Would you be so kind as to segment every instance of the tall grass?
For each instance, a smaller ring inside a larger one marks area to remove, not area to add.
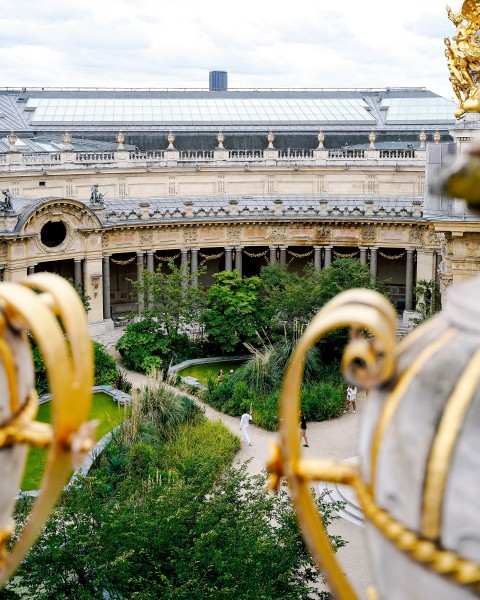
[[[232,375],[224,378],[220,381],[214,377],[209,378],[204,399],[215,408],[230,415],[240,416],[252,403],[254,422],[265,429],[276,430],[278,423],[278,401],[288,362],[302,331],[295,329],[292,337],[285,336],[278,342],[265,344],[262,350],[247,346],[253,356]],[[309,421],[334,418],[340,415],[343,408],[345,383],[337,366],[323,364],[319,349],[314,345],[308,352],[305,358],[301,397],[303,409]]]

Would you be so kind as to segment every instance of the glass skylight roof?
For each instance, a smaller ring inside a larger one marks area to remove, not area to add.
[[[400,98],[382,99],[381,108],[387,107],[387,114],[386,123],[401,122],[416,122],[425,123],[435,121],[454,121],[454,112],[457,107],[455,103],[442,97],[425,97],[421,98]]]
[[[374,122],[372,116],[367,110],[367,103],[361,99],[277,98],[198,98],[180,99],[176,98],[126,99],[54,99],[30,98],[26,105],[26,109],[32,112],[31,123],[53,122],[68,123],[90,123],[103,122],[126,123],[142,122],[171,124],[181,122],[315,122]]]

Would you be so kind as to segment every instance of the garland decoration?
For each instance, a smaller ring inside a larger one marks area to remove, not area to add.
[[[313,254],[313,250],[310,251],[305,253],[299,254],[301,253],[296,253],[292,251],[288,250],[287,254],[288,253],[291,256],[295,258],[305,258],[312,255]]]
[[[173,256],[159,256],[155,254],[154,253],[154,257],[157,261],[166,262],[164,263],[178,259],[181,255],[180,251],[179,253]]]
[[[217,254],[208,255],[202,254],[204,253],[199,253],[199,256],[205,260],[203,261],[215,260],[221,258],[225,253],[225,251],[221,251],[221,252]]]
[[[357,250],[351,253],[341,253],[332,250],[332,254],[337,258],[352,258],[358,255],[359,254],[359,250]]]
[[[117,260],[110,257],[110,261],[115,264],[124,266],[132,263],[137,259],[137,256],[135,256],[130,259],[122,260]]]
[[[270,250],[266,250],[262,252],[258,253],[251,253],[245,250],[243,250],[243,253],[247,256],[251,258],[258,258],[265,257],[269,251]]]
[[[378,254],[384,258],[387,259],[392,260],[396,260],[401,258],[406,255],[406,251],[403,252],[397,255],[388,255],[378,250]]]

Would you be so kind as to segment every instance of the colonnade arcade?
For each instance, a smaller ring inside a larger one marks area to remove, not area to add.
[[[369,267],[372,281],[385,280],[391,299],[399,310],[413,311],[415,304],[413,291],[417,280],[426,277],[425,273],[432,273],[434,277],[438,269],[439,251],[395,247],[318,245],[310,246],[271,245],[267,246],[235,246],[199,248],[192,247],[164,250],[151,249],[117,253],[103,253],[101,273],[90,277],[94,295],[102,300],[103,319],[115,318],[145,305],[147,299],[139,297],[132,282],[139,279],[144,269],[153,272],[158,269],[167,270],[167,262],[172,261],[185,272],[190,271],[192,284],[196,286],[200,282],[208,287],[214,282],[214,273],[236,269],[243,277],[258,275],[263,266],[278,264],[292,272],[301,272],[309,262],[318,270],[324,269],[338,258],[354,258]],[[72,259],[39,262],[28,266],[28,273],[51,271],[72,279],[77,288],[89,289],[86,283],[88,259],[76,257]]]

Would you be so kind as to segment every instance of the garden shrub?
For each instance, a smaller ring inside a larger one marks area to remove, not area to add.
[[[344,386],[335,385],[329,382],[324,382],[320,383],[312,384],[303,387],[301,395],[301,401],[302,409],[305,413],[307,420],[312,421],[320,421],[327,420],[338,417],[342,414],[345,402],[345,397]]]
[[[154,463],[154,450],[151,446],[141,441],[138,441],[132,445],[127,454],[127,458],[129,465],[130,476],[145,477],[150,474]]]
[[[103,345],[95,341],[93,342],[94,352],[94,385],[114,385],[118,378],[119,372],[115,359],[108,353]]]

